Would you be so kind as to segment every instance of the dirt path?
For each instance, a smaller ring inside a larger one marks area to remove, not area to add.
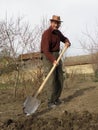
[[[51,130],[49,129],[54,130],[98,130],[98,83],[90,82],[86,82],[84,83],[80,83],[73,87],[68,88],[64,88],[63,91],[61,98],[64,102],[60,105],[54,109],[51,110],[47,109],[46,95],[44,94],[41,95],[41,97],[42,103],[37,112],[31,116],[27,117],[23,114],[22,109],[22,107],[24,99],[22,98],[14,98],[13,95],[13,91],[12,89],[4,90],[0,90],[0,130]]]

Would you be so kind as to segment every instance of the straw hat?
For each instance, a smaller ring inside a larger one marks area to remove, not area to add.
[[[60,18],[60,16],[53,15],[52,18],[52,19],[49,20],[52,21],[62,22]]]

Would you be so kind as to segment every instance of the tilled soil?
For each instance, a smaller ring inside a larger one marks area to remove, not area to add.
[[[26,119],[22,120],[21,119],[15,120],[10,119],[6,120],[2,126],[1,125],[1,130],[98,130],[98,114],[96,114],[92,113],[92,114],[87,111],[84,112],[80,114],[75,112],[73,113],[69,113],[68,111],[64,111],[62,115],[61,116],[57,118],[58,117],[50,117],[52,116],[48,117],[49,116],[42,118],[44,117],[30,117]]]
[[[31,116],[27,116],[23,114],[22,106],[24,101],[24,98],[19,97],[15,98],[13,96],[13,89],[10,89],[0,90],[0,130],[98,130],[98,87],[98,83],[81,83],[83,84],[78,84],[73,88],[64,88],[63,91],[61,98],[61,99],[63,102],[62,104],[53,109],[48,109],[47,106],[47,102],[46,97],[47,97],[44,92],[41,94],[40,98],[42,102],[40,106],[36,112],[32,115]]]

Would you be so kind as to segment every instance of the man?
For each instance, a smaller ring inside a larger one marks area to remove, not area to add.
[[[43,60],[45,72],[46,76],[47,75],[54,64],[56,64],[56,68],[52,74],[48,82],[46,83],[48,88],[47,90],[49,91],[47,91],[48,97],[48,107],[51,108],[55,107],[55,106],[60,104],[61,102],[59,98],[60,98],[63,86],[63,75],[62,66],[62,62],[60,61],[58,65],[56,61],[59,55],[60,47],[60,41],[64,43],[65,45],[65,46],[69,47],[70,46],[70,42],[67,37],[66,37],[58,30],[60,26],[62,21],[60,20],[60,16],[53,15],[52,18],[51,20],[50,18],[50,26],[47,30],[46,29],[42,35],[41,44],[41,51],[43,56]]]

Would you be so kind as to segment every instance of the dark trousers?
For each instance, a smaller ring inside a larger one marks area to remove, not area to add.
[[[60,60],[59,64],[58,64],[48,80],[45,87],[47,87],[47,91],[48,99],[49,102],[54,102],[59,99],[59,98],[61,95],[62,90],[63,86],[63,79],[64,81],[63,74],[62,65],[62,61]],[[53,65],[46,57],[44,54],[42,54],[43,60],[44,74],[46,77],[47,75],[51,69]],[[59,52],[52,52],[52,53],[56,59],[58,58],[59,54]]]

